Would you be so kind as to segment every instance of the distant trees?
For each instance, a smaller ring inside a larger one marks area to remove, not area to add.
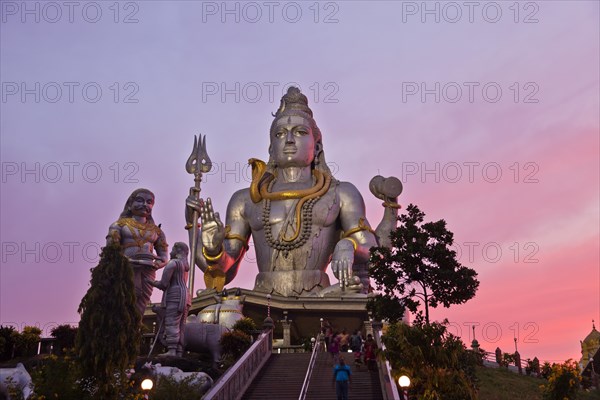
[[[14,354],[14,339],[13,332],[15,332],[15,328],[11,326],[0,326],[0,361],[4,361],[13,358]]]
[[[13,338],[14,342],[15,353],[15,357],[21,356],[22,357],[30,357],[36,355],[41,335],[41,329],[37,327],[33,326],[25,326],[20,334],[16,331],[12,333]]]
[[[55,338],[54,349],[54,353],[58,355],[62,355],[70,349],[74,348],[78,328],[67,324],[63,324],[55,327],[51,331],[51,335]]]
[[[406,309],[417,314],[417,318],[429,323],[429,309],[442,305],[447,308],[451,305],[464,303],[475,296],[479,284],[476,271],[460,264],[456,258],[456,252],[451,249],[453,242],[453,233],[446,228],[446,222],[442,220],[424,223],[425,214],[415,205],[411,204],[406,208],[407,212],[399,217],[400,225],[391,234],[392,248],[382,247],[372,248],[369,273],[375,283],[376,295],[368,301],[367,308],[379,319],[385,319],[391,322],[400,320]],[[424,307],[425,315],[418,311],[420,305]]]
[[[0,326],[0,361],[8,360],[14,357],[29,357],[37,354],[37,348],[40,341],[41,330],[37,327],[31,326],[25,326],[22,332],[18,332],[13,326]]]

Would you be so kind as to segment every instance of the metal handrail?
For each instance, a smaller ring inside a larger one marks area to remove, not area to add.
[[[213,386],[202,398],[204,400],[225,400],[240,399],[252,381],[272,354],[272,331],[270,330],[261,334],[246,352]]]
[[[305,400],[307,394],[308,388],[318,353],[321,345],[321,341],[322,333],[318,333],[315,344],[313,348],[306,375],[303,384],[299,397],[299,400]]]
[[[395,382],[391,372],[391,367],[389,362],[386,358],[384,363],[382,361],[384,371],[381,371],[381,367],[379,368],[380,372],[380,379],[384,390],[383,390],[385,398],[389,400],[399,400],[400,396]],[[377,329],[373,329],[374,337],[376,341],[378,347],[383,351],[387,348],[381,339],[381,330]]]

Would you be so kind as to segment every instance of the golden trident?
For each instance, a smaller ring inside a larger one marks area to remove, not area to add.
[[[194,196],[199,200],[201,191],[200,186],[203,173],[207,173],[212,169],[212,164],[206,150],[206,134],[203,138],[200,133],[199,140],[194,134],[194,143],[192,152],[186,163],[186,171],[194,176],[194,187],[190,187],[190,194]],[[190,293],[190,298],[194,298],[194,285],[195,265],[198,237],[197,222],[199,217],[197,209],[193,211],[192,228],[191,253],[189,289]]]

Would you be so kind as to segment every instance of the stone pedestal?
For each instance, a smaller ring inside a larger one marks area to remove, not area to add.
[[[371,323],[365,323],[369,318],[366,310],[367,296],[322,297],[310,296],[288,297],[273,295],[269,301],[266,293],[245,289],[241,289],[240,299],[243,299],[243,315],[254,320],[258,327],[262,326],[270,305],[271,317],[274,321],[285,321],[287,316],[288,323],[275,324],[273,333],[275,337],[283,337],[286,345],[301,345],[305,340],[317,336],[321,329],[321,318],[329,322],[335,330],[340,331],[345,328],[349,333],[359,329],[368,333],[372,333]],[[192,304],[189,315],[195,314],[205,307],[216,303],[214,290],[206,290],[192,300]],[[150,331],[156,317],[148,308],[144,317],[144,322]],[[228,287],[228,291],[234,292],[236,288]]]
[[[282,323],[283,331],[283,345],[284,347],[292,345],[291,344],[291,329],[290,331],[292,321],[290,320],[284,320],[280,321]]]

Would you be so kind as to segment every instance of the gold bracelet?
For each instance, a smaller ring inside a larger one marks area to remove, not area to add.
[[[343,239],[345,239],[351,241],[352,245],[353,245],[354,251],[356,251],[358,246],[357,242],[353,238],[347,237]]]
[[[219,260],[223,255],[225,250],[223,244],[221,247],[221,250],[218,255],[214,256],[211,256],[206,253],[205,247],[202,248],[202,253],[205,259],[210,262],[215,262]]]
[[[186,230],[190,230],[193,226],[193,224],[191,223],[187,223],[189,224],[186,224],[185,228]],[[200,228],[201,228],[201,224],[197,224],[197,227]]]
[[[400,209],[402,208],[401,205],[400,205],[396,203],[386,201],[382,203],[382,206],[387,208]]]

